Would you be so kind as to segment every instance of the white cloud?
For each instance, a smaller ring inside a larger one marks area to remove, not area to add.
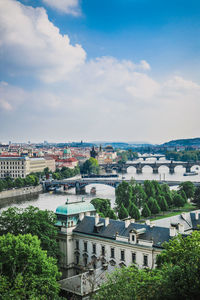
[[[27,93],[21,88],[9,85],[7,82],[2,82],[4,81],[0,82],[0,111],[7,112],[15,110],[18,107],[22,105],[27,97],[28,93]]]
[[[71,46],[68,35],[61,35],[58,28],[54,24],[49,21],[45,9],[41,8],[36,8],[25,6],[18,2],[13,0],[0,0],[0,48],[1,54],[0,58],[5,70],[14,76],[21,73],[30,75],[33,74],[37,77],[46,82],[54,82],[66,79],[69,73],[75,69],[80,67],[84,62],[86,57],[86,53],[80,45]]]
[[[44,4],[45,4],[58,11],[65,14],[70,14],[76,16],[80,15],[79,1],[77,0],[42,0]]]

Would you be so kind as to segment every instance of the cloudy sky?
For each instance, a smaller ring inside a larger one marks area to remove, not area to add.
[[[80,141],[102,140],[107,141],[145,141],[155,143],[160,143],[173,139],[182,138],[199,137],[200,116],[200,0],[52,0],[0,0],[0,142],[15,141]]]

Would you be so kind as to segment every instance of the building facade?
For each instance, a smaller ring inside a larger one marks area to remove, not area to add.
[[[22,157],[10,156],[2,156],[4,157],[0,157],[0,178],[10,177],[13,178],[17,178],[19,177],[24,178],[29,174],[33,172],[41,172],[48,166],[51,171],[55,171],[55,160],[51,159],[37,158]]]

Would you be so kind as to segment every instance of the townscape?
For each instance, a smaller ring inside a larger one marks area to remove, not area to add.
[[[196,0],[125,0],[0,0],[0,300],[200,300],[200,114],[200,46],[198,38],[200,34],[200,2]]]

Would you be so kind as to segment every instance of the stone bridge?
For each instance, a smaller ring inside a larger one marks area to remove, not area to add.
[[[123,180],[121,179],[103,179],[103,180],[98,178],[85,179],[80,178],[80,179],[53,180],[51,181],[48,180],[43,183],[44,189],[44,190],[48,191],[52,188],[63,186],[65,191],[71,188],[75,188],[76,194],[84,194],[85,192],[85,188],[87,185],[94,184],[101,184],[110,186],[114,188],[116,188]],[[171,186],[179,185],[183,182],[181,181],[173,181],[159,180],[158,183],[161,184],[165,183]],[[135,180],[138,184],[143,184],[145,180]],[[193,182],[195,186],[199,186],[200,182]],[[131,182],[131,180],[125,180],[127,182]]]
[[[158,174],[159,168],[159,167],[163,166],[167,166],[169,169],[169,173],[171,174],[175,173],[175,169],[177,166],[181,166],[185,167],[186,172],[190,172],[192,167],[195,166],[200,166],[200,161],[196,162],[179,162],[175,161],[167,162],[159,162],[155,161],[157,162],[130,162],[123,164],[119,164],[115,163],[111,164],[101,164],[100,167],[106,170],[107,174],[108,173],[112,172],[112,170],[116,170],[117,172],[126,173],[127,173],[128,166],[129,167],[134,167],[136,168],[136,172],[137,174],[141,174],[144,167],[146,166],[150,166],[152,169],[154,174]]]

